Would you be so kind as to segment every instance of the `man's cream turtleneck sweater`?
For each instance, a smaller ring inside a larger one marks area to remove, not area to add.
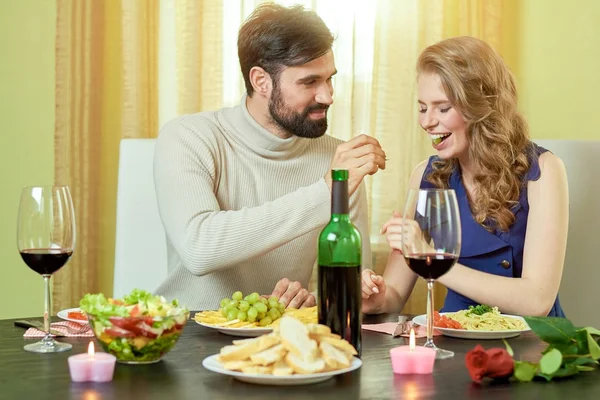
[[[168,251],[168,276],[156,291],[170,300],[176,298],[192,310],[217,309],[221,298],[230,296],[234,292],[270,294],[279,279],[286,277],[307,287],[315,264],[318,235],[330,217],[330,192],[323,178],[328,171],[339,140],[327,135],[314,140],[294,137],[282,139],[263,128],[247,112],[245,95],[240,106],[179,117],[164,126],[157,140],[154,159],[155,186],[160,214],[166,232]],[[364,185],[351,197],[351,218],[363,237],[363,269],[372,267],[367,220],[367,206]]]

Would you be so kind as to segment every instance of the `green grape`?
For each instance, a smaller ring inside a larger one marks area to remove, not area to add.
[[[237,319],[239,319],[241,321],[245,321],[247,318],[247,313],[244,311],[238,311],[237,314]]]
[[[267,316],[260,320],[259,325],[264,327],[265,326],[269,325],[273,322],[271,318]]]
[[[278,308],[279,304],[278,301],[274,300],[270,300],[269,299],[268,304],[269,309],[274,309]]]
[[[251,294],[247,296],[246,296],[245,300],[251,305],[255,303],[259,300],[260,296],[258,293],[255,292]]]
[[[223,308],[227,307],[227,304],[228,306],[231,300],[228,298],[223,298],[220,303],[220,307]]]
[[[273,308],[269,310],[268,315],[268,316],[274,321],[280,318],[282,316],[277,308]]]
[[[237,291],[232,294],[232,298],[233,300],[237,300],[238,302],[242,300],[243,299],[243,295],[241,291]]]
[[[262,303],[266,305],[268,304],[268,300],[263,297],[261,297],[260,296],[259,301]]]
[[[255,316],[253,316],[247,315],[247,321],[251,323],[254,323],[255,322],[257,317]]]
[[[229,310],[229,307],[228,306],[221,308],[221,312],[223,316],[223,317],[227,317],[227,314]]]
[[[247,301],[243,300],[241,300],[238,305],[238,309],[241,311],[248,311],[248,310],[250,307],[249,303]]]
[[[227,312],[227,317],[226,317],[228,321],[230,321],[236,319],[238,314],[238,311],[234,309],[229,309],[228,314]]]
[[[266,317],[266,313],[264,312],[259,312],[257,315],[257,320],[259,320],[259,321]]]
[[[258,302],[254,304],[253,307],[256,308],[259,313],[266,313],[267,311],[267,307],[264,303],[260,302]]]
[[[247,311],[248,320],[250,321],[250,319],[256,320],[258,313],[258,311],[253,307],[249,307],[249,308]]]
[[[224,308],[225,314],[224,316],[227,317],[227,315],[230,311],[234,310],[232,311],[237,311],[237,308],[235,307],[231,307],[233,306],[229,305]]]
[[[237,300],[233,300],[229,303],[229,307],[233,308],[237,308],[239,304],[239,301]]]
[[[285,311],[285,304],[281,303],[280,304],[279,302],[278,309],[282,315]]]
[[[273,301],[278,303],[279,301],[279,299],[275,296],[270,296],[268,299],[269,302]]]

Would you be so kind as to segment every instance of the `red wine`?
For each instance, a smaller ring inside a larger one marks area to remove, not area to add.
[[[319,323],[330,327],[333,333],[338,334],[354,346],[360,357],[361,353],[361,324],[360,319],[362,295],[361,290],[360,266],[328,266],[318,265],[318,278],[319,292],[318,307]]]
[[[411,270],[420,276],[426,279],[437,279],[449,271],[452,266],[456,263],[457,257],[451,254],[429,254],[409,255],[404,257]]]
[[[62,268],[72,255],[72,251],[63,249],[27,249],[20,252],[23,261],[34,271],[42,275],[50,275]]]

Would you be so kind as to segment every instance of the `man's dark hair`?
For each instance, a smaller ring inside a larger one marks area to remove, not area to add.
[[[271,3],[264,3],[257,7],[241,26],[238,36],[238,56],[248,96],[252,97],[253,89],[249,75],[251,68],[258,65],[271,75],[275,87],[283,67],[303,65],[326,54],[331,49],[334,38],[331,32],[316,13],[301,6],[286,7]]]

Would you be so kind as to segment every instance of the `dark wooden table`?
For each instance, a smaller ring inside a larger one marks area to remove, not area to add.
[[[113,383],[71,383],[66,359],[71,355],[84,352],[91,338],[61,338],[73,344],[72,351],[55,354],[37,354],[24,351],[23,345],[32,341],[23,339],[24,330],[13,326],[13,320],[1,320],[0,325],[0,399],[84,399],[88,400],[111,399],[232,399],[239,400],[262,399],[386,399],[552,399],[598,399],[600,395],[600,375],[598,371],[583,373],[576,377],[558,382],[536,382],[524,384],[502,383],[479,385],[472,383],[464,364],[464,355],[479,342],[487,348],[504,346],[501,341],[475,341],[436,337],[436,343],[441,347],[453,350],[456,354],[454,358],[436,362],[433,375],[419,376],[395,376],[391,369],[389,349],[405,343],[405,339],[378,333],[363,331],[363,365],[361,369],[318,384],[290,387],[261,386],[243,383],[207,370],[201,364],[205,357],[217,353],[221,347],[231,343],[232,338],[196,324],[190,321],[176,347],[160,363],[149,365],[117,365]],[[525,359],[536,360],[544,346],[532,333],[509,340],[517,356]],[[367,316],[364,322],[369,323],[396,320],[395,316]]]

